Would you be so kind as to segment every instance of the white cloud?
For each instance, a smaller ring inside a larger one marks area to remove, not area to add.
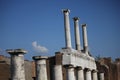
[[[48,53],[48,49],[46,47],[39,45],[38,45],[37,41],[33,41],[35,42],[32,42],[32,45],[34,49],[37,53]]]

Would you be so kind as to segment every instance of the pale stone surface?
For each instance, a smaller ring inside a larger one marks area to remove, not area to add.
[[[91,71],[92,70],[88,70],[85,72],[85,76],[86,80],[92,80]]]
[[[75,40],[76,50],[81,50],[80,43],[80,39],[79,26],[79,18],[77,17],[75,17],[73,18],[74,22],[74,27],[75,31],[74,29],[75,33]]]
[[[88,68],[92,70],[92,69],[95,70],[96,70],[96,66],[95,59],[92,57],[86,54],[85,54],[73,49],[63,49],[59,52],[63,53],[62,58],[62,64],[65,65],[70,65],[68,64],[75,66],[73,67],[80,66],[84,68]]]
[[[47,76],[46,63],[46,59],[39,59],[41,60],[36,60],[36,72],[37,76],[36,74],[36,80],[47,80]]]
[[[10,54],[12,55],[13,54],[17,54],[22,53],[23,54],[27,53],[27,51],[23,49],[9,49],[5,50]]]
[[[74,67],[68,67],[67,70],[67,80],[77,80],[75,78]]]
[[[104,73],[99,73],[100,80],[104,80]]]
[[[88,54],[88,46],[87,33],[86,24],[82,24],[82,28],[83,38],[83,45],[85,53]]]
[[[64,22],[65,34],[66,47],[67,48],[71,48],[71,41],[70,28],[69,18],[69,14],[70,10],[66,9],[63,10],[64,16]]]
[[[26,51],[22,49],[8,49],[6,50],[11,56],[11,79],[14,80],[25,80],[25,75],[24,62],[24,54],[28,51]]]
[[[25,76],[24,63],[24,58],[23,54],[19,54],[17,55],[11,55],[11,76],[12,80],[25,80]]]
[[[97,71],[93,71],[92,75],[93,73],[93,80],[98,80],[97,73]]]
[[[77,80],[84,80],[84,73],[83,69],[77,69]]]
[[[62,69],[62,65],[55,65],[54,68],[54,80],[63,80]]]

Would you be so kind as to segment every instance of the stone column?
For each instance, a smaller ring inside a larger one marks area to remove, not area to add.
[[[22,49],[7,49],[9,50],[5,50],[11,55],[11,80],[25,80],[25,76],[24,63],[24,54],[28,51],[26,51]]]
[[[86,69],[85,76],[86,80],[92,80],[91,71],[90,69]]]
[[[77,80],[84,80],[84,70],[80,67],[75,68],[77,69]]]
[[[71,40],[70,29],[69,16],[70,10],[69,9],[65,9],[63,10],[64,16],[64,24],[65,32],[65,36],[66,48],[71,48]]]
[[[98,80],[97,74],[97,70],[93,70],[92,72],[93,76],[93,80]]]
[[[54,80],[63,80],[62,69],[62,65],[55,65],[54,68]]]
[[[67,71],[67,80],[77,80],[75,78],[74,67],[72,66],[68,66],[66,67]]]
[[[88,54],[88,46],[87,33],[86,24],[82,24],[82,28],[83,40],[83,47],[86,54]]]
[[[99,73],[99,76],[100,80],[104,80],[104,73]]]
[[[80,50],[79,51],[81,50],[80,43],[80,39],[79,26],[79,18],[77,17],[75,17],[73,18],[74,22],[74,28],[75,32],[74,30],[75,34],[75,42],[76,50]]]
[[[36,80],[49,80],[47,78],[47,74],[46,61],[47,57],[45,56],[33,56],[34,61],[35,59],[36,65]]]

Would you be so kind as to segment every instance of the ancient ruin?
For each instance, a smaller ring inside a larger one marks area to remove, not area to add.
[[[64,16],[64,20],[65,38],[65,47],[61,49],[55,53],[55,56],[48,57],[46,56],[34,56],[32,57],[34,61],[30,62],[30,64],[28,68],[26,61],[24,61],[24,54],[28,51],[26,51],[22,49],[10,49],[6,50],[11,56],[11,63],[9,63],[9,67],[7,67],[9,73],[12,76],[8,75],[7,78],[3,77],[1,78],[0,76],[0,80],[40,80],[120,80],[120,76],[119,78],[120,72],[120,59],[116,59],[116,62],[114,63],[110,61],[110,62],[104,59],[100,58],[102,59],[96,61],[94,57],[91,56],[89,50],[88,46],[87,33],[87,24],[82,24],[82,28],[83,46],[83,50],[81,49],[80,42],[79,23],[79,19],[78,17],[74,17],[73,19],[74,23],[75,43],[76,48],[74,49],[72,48],[71,41],[70,27],[69,16],[70,10],[68,9],[63,9],[62,11]],[[110,75],[110,71],[113,65],[110,64],[114,64],[114,68],[116,69],[116,73],[114,73],[116,77],[115,79],[113,75],[111,78],[112,70]],[[107,61],[108,62],[110,63],[108,65]],[[7,62],[10,62],[10,58],[9,61]],[[11,67],[11,72],[10,70]],[[30,77],[25,77],[28,76]],[[0,67],[1,70],[1,66]],[[0,64],[1,65],[1,62]]]

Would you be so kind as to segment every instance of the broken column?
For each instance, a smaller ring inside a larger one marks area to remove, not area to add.
[[[104,73],[99,73],[99,76],[100,80],[104,80]]]
[[[98,80],[97,74],[97,70],[93,70],[92,72],[93,76],[93,80]]]
[[[45,56],[34,56],[33,59],[35,60],[36,66],[36,80],[49,80],[47,78],[47,74],[46,61],[47,57]]]
[[[63,80],[62,69],[62,65],[55,65],[54,68],[54,80]]]
[[[86,54],[88,54],[88,44],[87,35],[87,31],[86,27],[87,25],[86,24],[82,24],[82,28],[83,40],[83,48]]]
[[[76,80],[74,71],[74,67],[72,66],[66,66],[67,74],[67,80]]]
[[[79,26],[79,18],[77,17],[75,17],[73,18],[74,22],[74,28],[75,32],[74,30],[75,34],[75,42],[76,50],[80,50],[79,51],[81,50],[80,45],[80,39]]]
[[[84,69],[83,71],[82,67],[77,67],[77,80],[84,80]]]
[[[26,51],[22,49],[7,49],[9,50],[5,50],[11,55],[11,80],[25,80],[25,76],[24,63],[24,54],[28,51]]]
[[[71,48],[71,40],[70,29],[69,16],[70,10],[69,9],[65,9],[63,10],[64,16],[64,24],[65,32],[65,36],[66,48]]]
[[[92,80],[91,71],[90,69],[86,69],[85,74],[85,80]]]

